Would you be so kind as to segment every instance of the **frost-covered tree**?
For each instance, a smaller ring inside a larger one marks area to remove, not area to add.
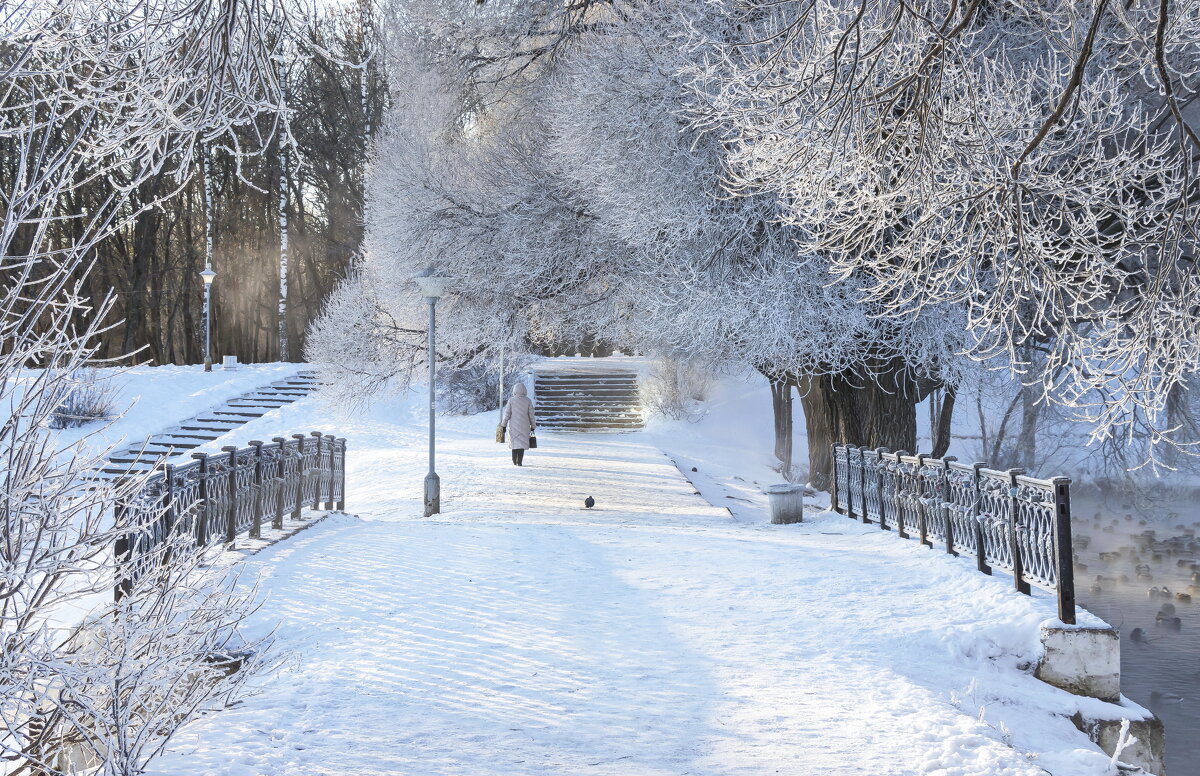
[[[903,316],[947,303],[963,307],[971,353],[983,360],[999,354],[1047,396],[1093,424],[1097,438],[1146,426],[1157,435],[1182,425],[1169,417],[1168,401],[1200,364],[1196,306],[1200,299],[1195,262],[1200,157],[1195,100],[1200,83],[1200,3],[1190,0],[1144,4],[1026,0],[1014,2],[786,0],[719,4],[742,33],[732,42],[696,30],[712,54],[693,69],[693,83],[709,111],[697,119],[728,142],[732,192],[776,194],[798,232],[798,250],[828,255],[837,278],[862,277],[866,301]]]
[[[591,333],[645,350],[715,365],[751,365],[785,388],[800,386],[811,436],[810,467],[818,482],[828,469],[828,442],[837,439],[910,450],[915,442],[915,404],[932,386],[954,378],[952,360],[962,328],[946,304],[915,315],[888,315],[880,305],[863,304],[861,276],[833,284],[826,255],[797,250],[797,228],[782,222],[774,193],[731,198],[722,186],[727,150],[720,132],[691,127],[691,116],[706,107],[689,88],[690,73],[707,55],[689,39],[689,30],[728,40],[736,32],[725,15],[707,4],[645,3],[594,4],[576,17],[573,3],[557,8],[562,25],[544,25],[553,2],[520,11],[504,6],[473,12],[460,8],[437,15],[420,3],[399,3],[392,40],[396,82],[402,84],[372,173],[368,247],[355,287],[371,300],[334,306],[315,331],[313,355],[344,371],[378,380],[410,374],[423,328],[419,299],[407,278],[434,260],[458,280],[446,306],[442,356],[462,361],[526,341],[570,341]],[[374,327],[388,351],[352,345],[353,335]],[[499,51],[544,51],[531,62],[520,53],[502,57]]]
[[[228,688],[211,670],[192,692],[183,688],[205,671],[196,661],[211,645],[228,644],[230,628],[246,610],[239,596],[209,577],[178,578],[174,572],[196,566],[186,558],[166,571],[175,588],[141,585],[96,628],[77,629],[80,616],[99,601],[110,601],[119,569],[112,550],[117,533],[145,531],[146,527],[114,523],[113,503],[138,484],[113,485],[90,476],[102,453],[87,454],[87,440],[63,443],[50,423],[95,354],[112,298],[91,296],[86,285],[95,246],[147,208],[158,205],[190,177],[202,144],[230,144],[228,150],[242,155],[252,149],[231,146],[237,128],[277,109],[268,42],[281,19],[271,3],[184,0],[44,3],[37,0],[15,0],[0,10],[0,283],[0,461],[0,687],[0,759],[9,774],[139,773],[166,736]],[[172,185],[152,196],[139,196],[146,184],[165,175]]]

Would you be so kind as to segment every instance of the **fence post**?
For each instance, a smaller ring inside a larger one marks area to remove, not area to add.
[[[200,499],[203,505],[196,529],[197,546],[201,548],[206,547],[208,542],[208,524],[210,509],[210,504],[208,464],[208,453],[192,453],[191,457],[198,461],[198,478]]]
[[[1008,535],[1012,557],[1014,584],[1016,589],[1020,592],[1029,595],[1031,591],[1029,583],[1024,580],[1023,563],[1020,552],[1020,542],[1018,536],[1019,529],[1018,522],[1018,494],[1017,477],[1025,472],[1021,469],[1008,469],[1010,487],[1009,492]]]
[[[165,464],[164,476],[167,486],[165,491],[166,509],[165,513],[167,534],[173,533],[176,521],[175,502],[175,467],[171,464]]]
[[[831,447],[832,477],[831,486],[831,508],[836,513],[843,513],[839,503],[838,478],[838,458],[837,453],[839,444],[832,442]]]
[[[1066,624],[1075,624],[1076,620],[1073,569],[1073,544],[1071,527],[1070,478],[1061,477],[1052,479],[1054,489],[1055,521],[1054,544],[1055,553],[1056,589],[1058,601],[1059,619]]]
[[[339,498],[336,504],[337,511],[344,511],[345,506],[346,484],[346,460],[347,440],[341,437],[338,441],[337,453],[340,457],[339,476],[340,483]]]
[[[171,562],[171,544],[174,540],[175,526],[175,488],[174,465],[166,464],[164,468],[164,475],[166,486],[163,493],[164,503],[162,519],[164,524],[163,541],[167,546],[161,562],[165,566]]]
[[[981,476],[980,469],[986,467],[984,463],[977,462],[972,465],[974,473],[973,479],[972,523],[974,532],[977,552],[977,569],[984,574],[991,575],[992,570],[986,559],[986,542],[981,519]]]
[[[859,485],[861,522],[865,524],[870,524],[866,494],[866,475],[867,461],[865,453],[866,448],[862,446],[858,446],[859,466]]]
[[[228,492],[228,501],[226,513],[225,542],[231,549],[235,541],[237,532],[238,482],[237,446],[224,446],[220,449],[229,455]]]
[[[132,544],[128,530],[128,517],[129,505],[125,497],[121,497],[114,506],[114,524],[120,531],[114,542],[114,556],[116,563],[116,573],[117,579],[114,588],[114,601],[118,603],[132,591]]]
[[[917,456],[918,461],[915,476],[917,488],[916,501],[916,509],[918,521],[919,537],[919,542],[925,546],[932,547],[932,543],[928,540],[927,529],[927,523],[923,501],[924,479],[923,468],[926,455],[918,453]]]
[[[846,452],[846,475],[847,483],[845,497],[845,516],[854,519],[853,488],[851,474],[852,469],[850,458],[850,452],[853,446],[848,444],[843,445]]]
[[[255,449],[255,466],[252,490],[253,490],[253,514],[249,534],[251,539],[261,539],[262,500],[263,480],[263,441],[253,440],[248,444]]]
[[[337,446],[335,437],[332,435],[325,436],[325,448],[328,452],[327,457],[327,463],[324,470],[322,478],[324,485],[324,499],[326,511],[333,511],[334,507],[334,485],[335,457],[337,453]]]
[[[279,452],[279,466],[274,485],[277,490],[277,496],[275,500],[275,512],[272,518],[272,529],[282,530],[285,506],[284,502],[286,475],[286,439],[282,437],[275,437],[271,440],[277,444]]]
[[[880,447],[875,449],[876,461],[875,459],[877,500],[879,507],[879,525],[882,530],[890,530],[886,520],[886,514],[884,490],[884,472],[883,459],[885,454],[889,452],[887,447]]]
[[[939,497],[939,508],[942,512],[945,537],[945,546],[947,554],[957,556],[958,554],[954,547],[954,526],[948,501],[949,489],[949,469],[950,463],[958,459],[953,456],[942,457],[941,477]]]
[[[902,538],[908,538],[904,516],[904,510],[901,501],[901,457],[908,454],[904,451],[898,451],[894,454],[896,468],[895,475],[893,479],[893,501],[895,505],[895,510],[898,535]]]
[[[315,479],[313,483],[313,498],[311,507],[314,511],[320,508],[322,482],[324,478],[324,474],[322,458],[322,442],[323,438],[320,432],[313,431],[309,434],[315,438],[316,446],[316,451],[314,459],[314,470],[313,475]]]
[[[307,474],[305,470],[305,440],[306,438],[304,434],[293,434],[292,437],[297,440],[298,446],[297,481],[296,495],[291,516],[293,520],[300,521],[302,512],[304,493],[304,487]]]

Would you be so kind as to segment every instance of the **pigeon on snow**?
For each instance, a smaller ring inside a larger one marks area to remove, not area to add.
[[[589,509],[593,507],[595,503],[594,497],[588,496],[584,502],[585,508]]]

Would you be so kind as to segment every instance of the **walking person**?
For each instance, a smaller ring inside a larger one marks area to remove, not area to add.
[[[524,451],[535,445],[531,443],[535,430],[535,419],[533,402],[528,398],[526,386],[518,382],[513,389],[511,396],[505,407],[501,425],[506,431],[514,465],[523,466]]]

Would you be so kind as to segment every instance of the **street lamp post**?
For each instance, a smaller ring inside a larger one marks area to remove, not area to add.
[[[431,264],[414,277],[429,307],[427,357],[429,364],[429,470],[424,482],[424,513],[426,517],[440,513],[440,479],[435,471],[435,384],[436,362],[435,339],[435,310],[437,301],[444,293],[451,278],[439,274]]]
[[[205,353],[204,357],[205,371],[212,372],[211,326],[211,290],[216,274],[210,266],[206,266],[205,270],[199,273],[204,283],[204,312],[205,326],[204,347]]]

